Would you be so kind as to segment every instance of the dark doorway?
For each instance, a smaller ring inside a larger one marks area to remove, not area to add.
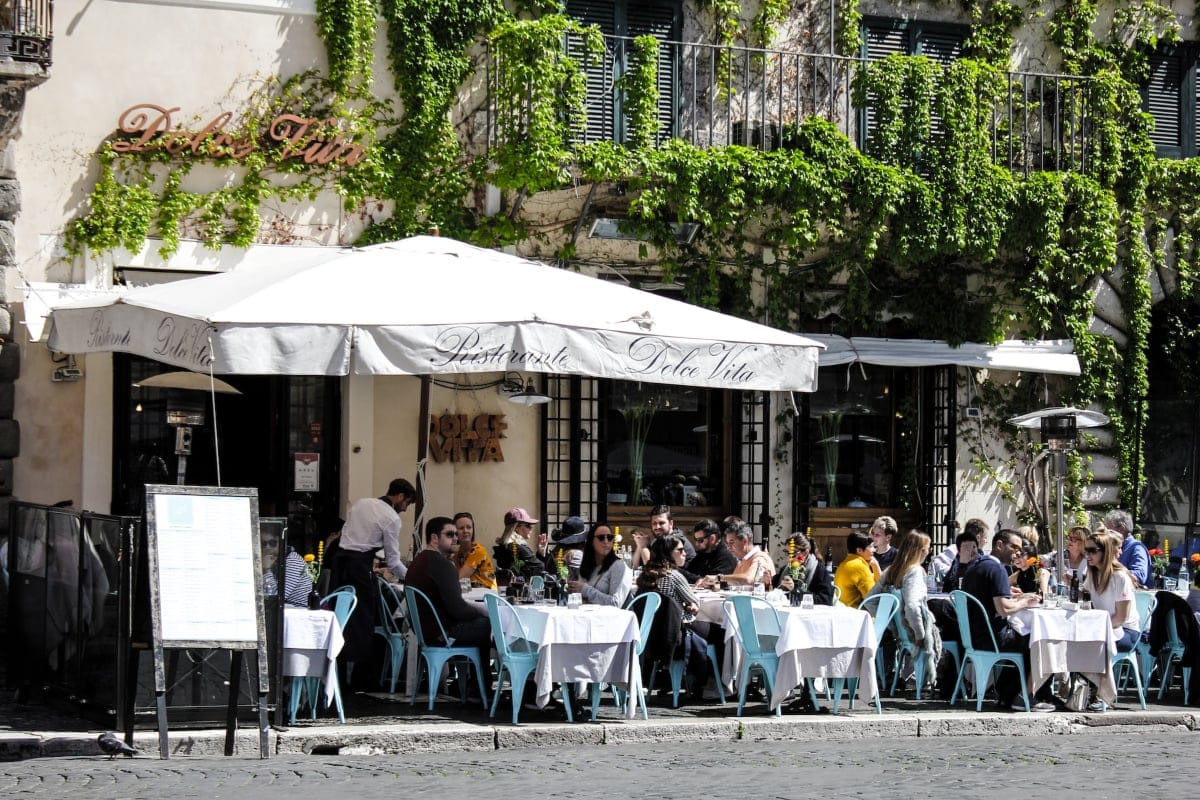
[[[207,392],[138,387],[132,385],[156,374],[174,371],[172,367],[139,357],[120,354],[114,356],[113,514],[141,515],[144,505],[144,486],[148,483],[176,483],[180,472],[177,427],[167,423],[167,409],[183,406],[203,415],[203,423],[190,427],[190,454],[184,458],[185,484],[218,486],[218,456],[220,465],[219,484],[228,487],[257,487],[261,516],[286,517],[289,522],[289,539],[299,552],[310,552],[318,538],[339,527],[340,379],[322,376],[220,376],[242,394],[216,394],[215,411],[219,441],[214,435],[214,402]],[[314,472],[315,490],[295,490],[307,470]]]

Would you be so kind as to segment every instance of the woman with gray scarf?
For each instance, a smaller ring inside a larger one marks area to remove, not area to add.
[[[804,594],[812,594],[814,603],[822,605],[833,605],[833,590],[832,577],[825,565],[812,552],[811,543],[805,535],[797,532],[790,537],[785,547],[789,557],[788,561],[777,568],[775,578],[775,587],[799,599]]]

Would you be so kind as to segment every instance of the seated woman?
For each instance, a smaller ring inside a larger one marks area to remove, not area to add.
[[[657,592],[663,597],[664,605],[659,614],[673,607],[672,601],[682,610],[680,618],[682,657],[686,665],[686,675],[693,678],[689,699],[695,701],[702,698],[707,658],[707,636],[719,636],[722,627],[696,620],[698,601],[689,584],[679,571],[687,556],[681,537],[668,533],[653,540],[649,545],[650,559],[637,578],[637,593]]]
[[[926,573],[922,565],[930,551],[930,537],[919,530],[911,530],[901,541],[896,558],[887,570],[883,572],[880,580],[870,591],[868,596],[897,589],[901,595],[900,620],[914,645],[929,655],[933,669],[927,671],[926,676],[932,680],[936,678],[936,665],[942,650],[940,631],[927,605],[927,593]]]
[[[623,560],[616,554],[614,544],[615,536],[608,523],[596,523],[588,533],[584,547],[579,579],[567,581],[568,592],[580,593],[585,603],[608,605],[621,607],[632,591],[632,578],[630,570]]]
[[[1103,610],[1109,613],[1119,653],[1132,650],[1140,637],[1140,623],[1135,601],[1133,580],[1127,569],[1119,563],[1120,542],[1114,533],[1091,533],[1084,549],[1088,564],[1087,573],[1082,588],[1090,593],[1093,608]]]
[[[504,514],[504,530],[499,540],[493,549],[494,562],[497,568],[508,570],[518,576],[542,575],[545,571],[545,564],[529,545],[528,538],[538,520],[531,517],[524,508],[514,507]]]
[[[812,594],[814,604],[833,605],[833,590],[832,579],[824,563],[811,552],[811,543],[805,535],[797,532],[790,537],[785,545],[785,549],[790,555],[788,562],[778,567],[775,576],[775,587],[791,595]]]
[[[1044,597],[1048,592],[1050,572],[1041,566],[1041,560],[1037,550],[1037,541],[1022,537],[1022,554],[1015,558],[1012,565],[1014,571],[1010,576],[1010,585],[1018,588],[1024,593],[1035,593],[1040,594]]]
[[[847,536],[847,555],[838,566],[834,578],[835,584],[841,592],[840,603],[847,606],[856,608],[867,595],[878,580],[880,575],[878,567],[873,558],[874,542],[865,534],[855,531]]]
[[[460,579],[469,579],[472,587],[480,587],[488,589],[496,589],[495,570],[491,559],[482,544],[475,540],[473,517],[469,512],[460,512],[452,518],[456,527],[458,545],[453,558]]]

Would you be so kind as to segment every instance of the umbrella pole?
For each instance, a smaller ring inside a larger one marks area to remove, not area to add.
[[[415,557],[420,548],[423,537],[423,514],[425,503],[425,464],[428,456],[431,376],[427,374],[420,376],[420,387],[417,458],[415,513],[412,556]]]

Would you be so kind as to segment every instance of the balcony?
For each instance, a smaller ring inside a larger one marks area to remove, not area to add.
[[[4,64],[15,62],[32,64],[45,69],[51,66],[53,0],[0,0],[0,71],[4,70]]]
[[[768,150],[788,147],[789,129],[810,116],[829,120],[862,150],[872,152],[871,130],[876,116],[870,106],[856,106],[852,99],[852,87],[866,60],[833,55],[667,41],[660,41],[658,58],[659,142],[676,137],[703,148],[735,144]],[[988,122],[993,162],[1018,173],[1048,170],[1087,171],[1089,165],[1088,78],[1044,73],[997,72],[1004,86]],[[576,131],[576,142],[623,141],[624,132],[619,85],[634,47],[630,38],[606,36],[602,61],[580,62],[587,79],[588,124]],[[497,98],[489,91],[488,144],[498,145],[497,113],[525,106],[519,98]],[[492,78],[503,65],[495,58],[488,60]],[[941,125],[933,114],[931,139],[938,137]],[[566,50],[569,55],[581,49],[568,40]]]

